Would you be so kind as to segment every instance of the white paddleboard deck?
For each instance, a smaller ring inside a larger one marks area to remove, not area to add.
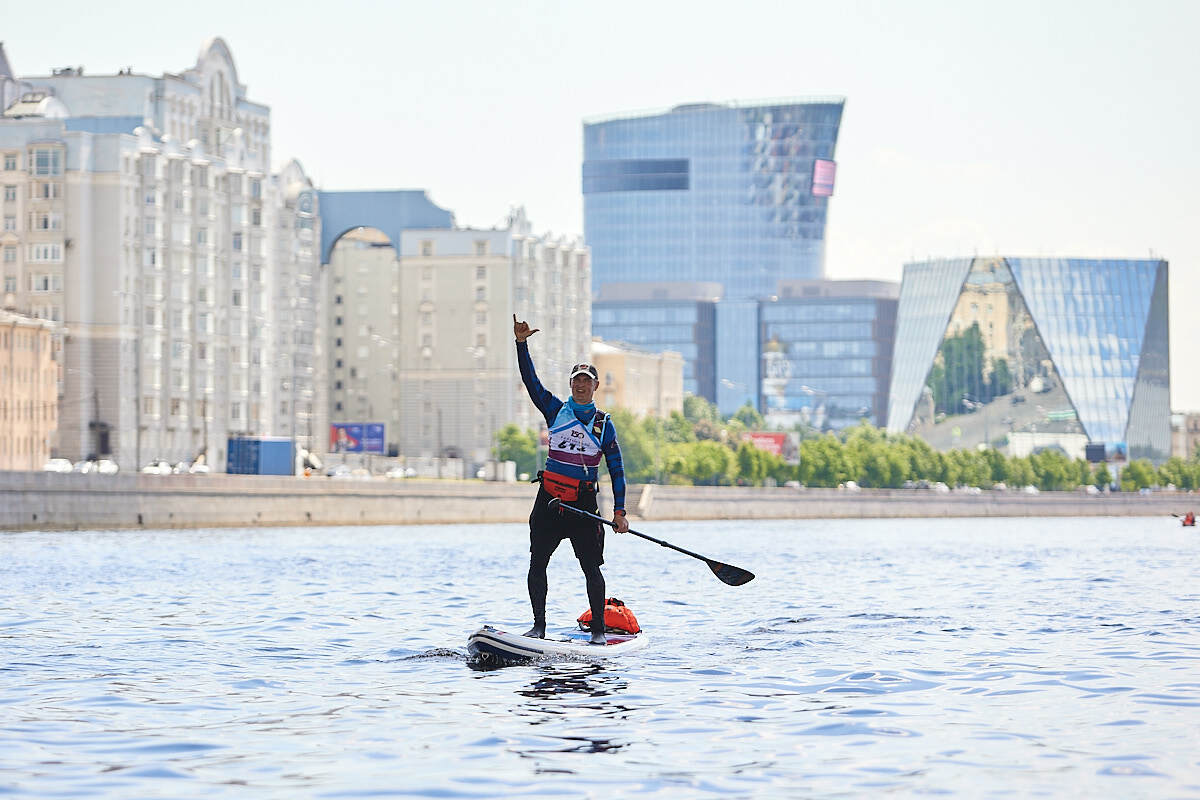
[[[640,650],[647,645],[648,639],[644,631],[638,634],[606,633],[606,645],[590,644],[590,633],[579,630],[564,631],[557,633],[548,633],[546,639],[538,639],[504,631],[490,625],[486,625],[468,638],[468,650],[471,655],[485,662],[515,662],[560,657],[575,659],[604,659],[622,655]]]

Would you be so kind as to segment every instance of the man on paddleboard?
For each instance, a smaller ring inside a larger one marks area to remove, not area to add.
[[[537,377],[526,340],[539,331],[513,316],[519,372],[533,402],[545,418],[549,431],[549,453],[543,470],[538,473],[541,484],[530,518],[530,563],[527,580],[534,621],[526,636],[544,638],[546,629],[547,564],[563,538],[569,538],[586,580],[587,594],[592,615],[591,643],[604,644],[605,581],[602,572],[604,535],[602,526],[587,518],[547,507],[552,499],[597,514],[598,468],[602,455],[606,463],[614,492],[613,530],[624,533],[629,527],[624,508],[625,486],[622,459],[614,425],[608,415],[596,409],[592,399],[599,382],[596,368],[587,362],[575,365],[569,375],[571,394],[565,403],[545,388]]]

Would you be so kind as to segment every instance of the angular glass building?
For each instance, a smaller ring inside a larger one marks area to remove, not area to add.
[[[773,295],[780,279],[822,279],[827,208],[833,189],[835,148],[844,102],[842,98],[746,103],[682,105],[665,112],[620,115],[585,122],[582,179],[585,215],[585,237],[593,253],[593,292],[599,292],[607,282],[720,282],[726,301],[752,300]]]
[[[1160,260],[1106,260],[991,257],[931,261],[906,265],[900,294],[888,415],[888,430],[916,434],[940,449],[992,445],[1016,456],[1055,447],[1072,457],[1084,457],[1088,445],[1103,445],[1108,459],[1143,458],[1161,462],[1170,455],[1170,426],[1168,343],[1168,264]]]

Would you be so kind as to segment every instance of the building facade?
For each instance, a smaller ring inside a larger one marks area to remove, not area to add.
[[[130,470],[151,459],[188,462],[204,452],[210,463],[222,468],[228,434],[275,434],[286,419],[291,433],[307,432],[319,410],[316,349],[319,333],[295,336],[286,328],[305,320],[315,324],[319,289],[318,215],[311,184],[294,161],[281,175],[270,174],[270,109],[248,98],[226,43],[216,38],[203,45],[195,66],[175,75],[85,75],[81,67],[21,79],[22,95],[0,119],[0,145],[6,201],[3,275],[22,307],[65,325],[57,454],[67,457],[110,456]]]
[[[1172,443],[1171,456],[1186,459],[1193,459],[1200,458],[1200,413],[1193,412],[1189,413],[1172,413],[1171,426]]]
[[[503,227],[489,229],[412,227],[377,218],[375,227],[351,231],[332,243],[329,311],[331,418],[334,422],[383,424],[386,453],[413,458],[460,458],[475,466],[490,460],[497,430],[510,423],[535,429],[545,424],[528,398],[517,369],[511,322],[514,313],[541,331],[529,341],[536,368],[546,387],[564,397],[570,365],[591,359],[590,263],[588,250],[579,239],[535,234],[522,209],[515,209]]]
[[[595,402],[602,410],[609,411],[619,408],[627,409],[639,417],[668,418],[672,412],[683,412],[683,358],[676,352],[649,352],[627,346],[620,346],[597,339],[592,340],[592,362],[599,374],[599,386],[595,395]]]
[[[55,349],[60,341],[58,325],[50,321],[17,313],[11,309],[2,309],[0,313],[0,470],[40,470],[50,455],[58,420],[58,394],[59,368]],[[13,299],[10,292],[5,298]]]
[[[722,291],[720,284],[709,282],[683,283],[661,282],[608,283],[596,294],[592,307],[592,329],[594,335],[609,343],[627,345],[650,352],[673,352],[681,355],[683,362],[683,392],[715,400],[716,396],[717,305]]]
[[[1108,459],[1145,458],[1162,462],[1170,453],[1167,262],[1159,260],[1101,260],[994,257],[941,260],[906,265],[900,295],[888,417],[888,429],[918,435],[940,449],[991,445],[1016,456],[1056,447],[1072,457],[1084,457],[1088,445],[1104,445]]]
[[[833,181],[835,150],[844,102],[843,98],[767,102],[681,105],[668,111],[617,115],[585,122],[582,176],[586,240],[593,251],[593,292],[601,293],[609,282],[718,282],[728,300],[754,300],[771,294],[781,279],[822,279],[826,220]]]
[[[778,298],[760,303],[758,336],[762,355],[759,381],[760,397],[758,404],[769,426],[788,430],[800,426],[823,430],[843,428],[864,421],[881,427],[886,421],[899,284],[880,281],[781,281]]]

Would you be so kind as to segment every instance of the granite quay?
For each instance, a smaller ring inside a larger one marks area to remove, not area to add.
[[[216,475],[85,475],[32,472],[0,472],[0,530],[231,527],[324,525],[386,525],[456,523],[509,523],[526,521],[535,492],[529,484],[460,480],[344,480]],[[1200,504],[1200,496],[1182,492],[1120,493],[1089,495],[1079,492],[1044,492],[986,491],[976,494],[922,490],[858,490],[787,488],[630,486],[626,503],[634,520],[875,518],[908,517],[1180,516]]]

